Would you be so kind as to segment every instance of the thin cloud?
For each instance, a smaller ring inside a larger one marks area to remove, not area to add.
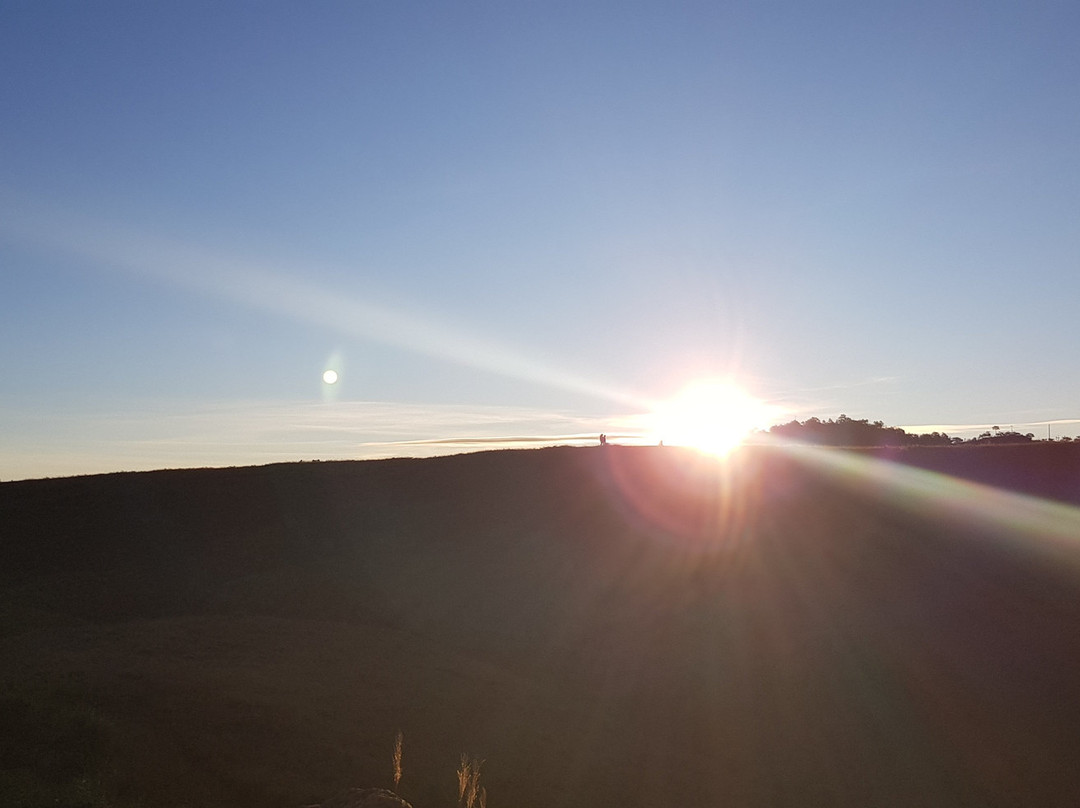
[[[430,456],[458,449],[561,442],[571,438],[591,442],[614,421],[608,418],[576,416],[561,412],[518,407],[398,404],[383,402],[352,402],[329,404],[314,402],[264,403],[234,400],[196,409],[158,402],[145,403],[137,408],[102,402],[100,411],[51,411],[49,436],[21,444],[19,435],[33,432],[20,427],[30,414],[0,413],[13,429],[0,436],[0,479],[202,466],[253,465],[303,459],[363,459],[405,455]]]
[[[596,442],[596,435],[553,435],[519,436],[466,437],[456,438],[442,438],[418,440],[408,440],[366,444],[364,445],[395,446],[459,446],[492,445],[539,444],[564,444],[588,442]]]
[[[593,444],[598,441],[598,433],[593,432],[586,434],[476,437],[446,438],[419,440],[408,440],[368,444],[382,446],[456,446],[538,444],[549,445],[570,445]],[[635,434],[606,434],[608,440],[619,440],[638,441],[643,440],[643,435]]]
[[[959,424],[936,424],[906,425],[901,427],[906,431],[915,433],[942,432],[950,433],[957,432],[986,431],[996,428],[1011,430],[1018,430],[1028,428],[1035,428],[1059,425],[1069,425],[1080,424],[1080,419],[1053,419],[1049,420],[1026,422],[1008,422],[1001,420],[994,423]]]

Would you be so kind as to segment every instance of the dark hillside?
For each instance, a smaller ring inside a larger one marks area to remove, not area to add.
[[[1080,582],[1075,549],[1039,550],[1080,520],[1060,506],[1028,529],[958,518],[892,493],[888,483],[865,484],[775,448],[757,447],[718,467],[676,449],[608,447],[471,454],[437,459],[292,464],[257,468],[155,472],[0,484],[0,726],[15,727],[0,740],[0,803],[13,805],[168,806],[300,806],[349,786],[389,786],[393,733],[406,733],[403,793],[419,808],[454,804],[454,767],[462,750],[483,757],[492,806],[1066,805],[1080,789],[1080,679]],[[904,449],[907,464],[1075,503],[1080,445]]]
[[[1013,491],[1080,505],[1080,447],[1069,443],[1032,442],[1023,444],[946,446],[942,447],[915,447],[899,450],[874,450],[867,453],[906,464]]]

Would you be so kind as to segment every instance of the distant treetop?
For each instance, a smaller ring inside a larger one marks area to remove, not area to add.
[[[853,419],[842,413],[837,419],[820,420],[816,416],[801,422],[797,420],[775,426],[768,430],[767,434],[783,439],[818,445],[841,447],[867,447],[942,446],[966,443],[1024,443],[1034,441],[1033,433],[1022,434],[1011,430],[1003,431],[997,427],[967,441],[936,431],[925,434],[911,434],[899,427],[886,426],[881,420],[871,422],[866,419]]]

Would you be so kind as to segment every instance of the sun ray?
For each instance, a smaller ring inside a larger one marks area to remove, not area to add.
[[[1077,574],[1080,568],[1080,509],[1072,504],[1050,500],[851,451],[796,444],[782,444],[779,448],[801,462],[830,474],[851,487],[888,499],[895,504],[941,523],[975,527],[989,539],[1015,544]]]
[[[614,384],[540,360],[533,355],[412,308],[374,302],[371,294],[348,293],[313,281],[311,267],[281,267],[235,255],[209,251],[183,241],[159,237],[96,220],[33,205],[30,201],[0,191],[0,234],[41,249],[76,255],[101,267],[125,272],[147,280],[162,282],[293,319],[445,361],[541,386],[635,407],[643,406],[643,398]]]

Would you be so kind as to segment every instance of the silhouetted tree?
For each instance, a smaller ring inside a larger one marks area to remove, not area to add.
[[[769,434],[784,439],[820,445],[843,447],[879,447],[917,445],[949,445],[953,440],[947,435],[936,432],[925,435],[911,435],[898,427],[888,427],[881,421],[870,422],[866,419],[854,419],[842,413],[835,421],[831,419],[824,421],[814,417],[802,422],[796,420],[770,428]]]
[[[1029,443],[1034,440],[1034,433],[1025,433],[1023,434],[1013,430],[1001,431],[1000,427],[994,427],[995,432],[985,431],[969,441],[969,443],[984,444],[982,443],[996,444]]]
[[[825,446],[860,448],[867,447],[941,446],[965,444],[1005,444],[1028,443],[1035,441],[1034,433],[1021,433],[1012,429],[1003,430],[998,425],[966,441],[938,431],[922,434],[910,434],[901,428],[887,426],[880,420],[871,422],[866,419],[854,419],[841,413],[836,419],[821,420],[815,416],[801,422],[797,420],[774,426],[766,433],[775,438]]]

